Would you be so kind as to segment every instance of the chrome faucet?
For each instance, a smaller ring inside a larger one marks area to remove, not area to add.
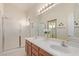
[[[64,47],[67,47],[67,45],[66,41],[62,41],[61,45]]]

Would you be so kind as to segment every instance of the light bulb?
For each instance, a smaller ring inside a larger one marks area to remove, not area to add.
[[[26,21],[26,25],[29,26],[30,24],[30,22],[28,21]]]
[[[49,25],[50,30],[52,27],[52,25]]]
[[[51,26],[54,28],[55,28],[55,25]]]
[[[29,20],[23,19],[20,21],[20,24],[23,26],[29,26],[30,24]]]

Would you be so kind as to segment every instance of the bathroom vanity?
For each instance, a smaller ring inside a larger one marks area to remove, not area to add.
[[[55,38],[49,39],[47,39],[43,37],[39,37],[35,38],[36,37],[32,37],[28,38],[25,38],[25,47],[26,55],[29,56],[79,56],[79,48],[68,45],[69,46],[62,46],[62,41]]]
[[[33,43],[28,41],[27,39],[25,45],[25,50],[28,56],[52,56],[52,55],[41,48],[37,46]]]

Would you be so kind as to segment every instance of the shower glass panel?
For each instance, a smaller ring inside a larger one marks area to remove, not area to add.
[[[5,33],[4,31],[5,38],[4,43],[4,49],[6,52],[6,50],[15,48],[19,47],[19,25],[18,25],[16,20],[14,20],[4,19],[4,23],[5,21],[4,25],[4,29]]]

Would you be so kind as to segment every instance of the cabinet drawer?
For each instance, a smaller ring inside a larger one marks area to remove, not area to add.
[[[33,55],[38,56],[38,51],[36,49],[32,48],[32,53]]]
[[[40,48],[39,51],[39,56],[52,56],[52,55]]]
[[[46,56],[43,54],[39,53],[39,56]]]
[[[32,49],[30,45],[27,45],[27,56],[31,56],[31,49]]]
[[[30,43],[27,39],[26,41],[26,45],[27,44],[31,45],[31,41]]]
[[[32,56],[39,56],[34,53],[32,53]]]
[[[36,55],[32,53],[32,56],[36,56]]]
[[[38,51],[38,47],[36,45],[32,44],[32,48],[36,50],[37,51]]]

